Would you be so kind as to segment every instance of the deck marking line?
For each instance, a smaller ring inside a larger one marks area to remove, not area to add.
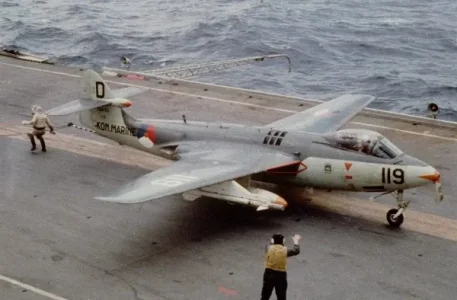
[[[198,97],[204,99],[234,104],[259,108],[267,110],[277,111],[289,113],[298,113],[301,111],[295,111],[291,110],[272,107],[268,107],[260,105],[235,101],[200,95],[187,93],[168,90],[156,88],[140,85],[118,82],[115,81],[105,80],[105,82],[121,85],[143,88],[164,92],[180,95],[188,96],[193,97]],[[444,137],[427,133],[423,133],[406,130],[384,126],[366,123],[356,122],[349,122],[349,124],[353,124],[391,130],[404,133],[424,136],[451,141],[457,141],[457,138]],[[61,72],[46,70],[35,68],[16,65],[0,62],[2,64],[14,67],[21,68],[49,73],[66,76],[75,77],[82,77],[80,76]]]
[[[34,287],[11,278],[1,275],[0,276],[0,280],[4,281],[9,283],[23,288],[31,291],[35,293],[49,298],[55,300],[69,300],[67,299]]]

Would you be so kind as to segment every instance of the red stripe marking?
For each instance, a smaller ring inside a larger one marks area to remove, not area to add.
[[[128,79],[139,80],[144,80],[144,76],[142,76],[134,74],[129,74],[124,76]]]
[[[154,144],[156,141],[156,135],[155,128],[152,126],[148,126],[147,130],[145,134]]]
[[[238,294],[239,293],[235,290],[231,289],[229,289],[223,286],[219,286],[218,289],[219,292],[228,296],[237,296]]]
[[[271,168],[266,170],[267,173],[282,174],[293,174],[297,175],[297,174],[306,170],[307,170],[307,166],[300,161],[297,162],[289,163],[275,167]],[[286,172],[276,171],[274,170],[279,170],[283,168],[285,168],[289,166],[293,166],[294,165],[299,165],[299,167],[297,171],[295,172]]]

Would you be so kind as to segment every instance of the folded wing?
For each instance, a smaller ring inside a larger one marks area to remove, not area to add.
[[[353,118],[366,106],[376,98],[369,95],[343,95],[303,111],[264,126],[282,130],[296,130],[317,133],[325,133],[338,130]]]
[[[205,143],[204,150],[197,150],[199,145],[195,144],[190,147],[193,149],[188,149],[179,161],[173,162],[168,166],[157,170],[143,176],[123,186],[110,196],[104,197],[96,197],[95,199],[112,202],[123,203],[138,203],[173,195],[234,179],[263,171],[283,164],[295,162],[295,158],[291,156],[275,150],[258,147],[240,145],[233,149],[233,145],[225,144]]]

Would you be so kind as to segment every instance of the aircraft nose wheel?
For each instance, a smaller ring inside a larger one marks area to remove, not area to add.
[[[390,226],[397,228],[403,223],[404,219],[404,218],[403,214],[398,215],[398,216],[396,219],[395,216],[399,210],[397,209],[392,209],[388,211],[386,215],[387,220]]]

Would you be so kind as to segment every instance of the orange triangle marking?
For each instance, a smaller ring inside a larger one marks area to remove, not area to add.
[[[346,170],[349,171],[350,167],[351,169],[352,164],[353,163],[345,163]]]
[[[305,164],[301,163],[300,164],[298,172],[299,172],[307,170],[307,166]]]

